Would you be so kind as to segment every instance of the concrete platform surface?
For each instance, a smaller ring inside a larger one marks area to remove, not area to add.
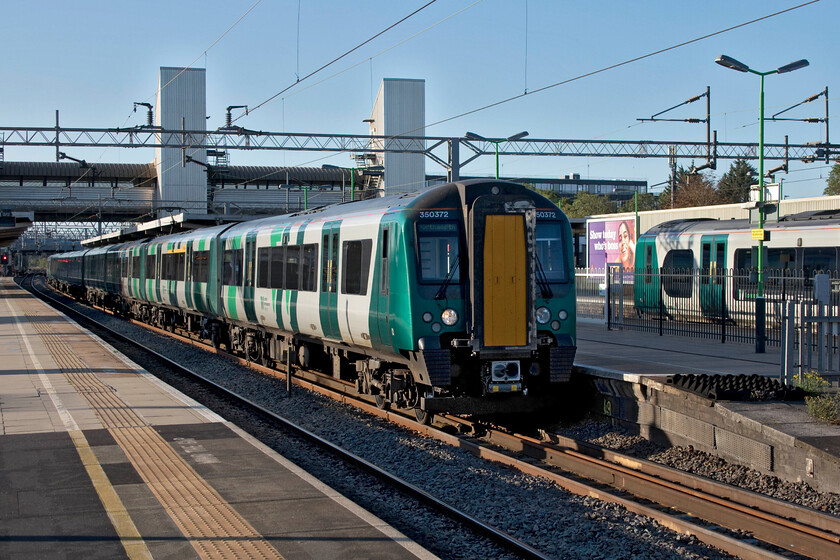
[[[60,558],[275,558],[298,559],[364,557],[389,558],[435,558],[428,551],[196,402],[159,381],[88,332],[22,290],[7,277],[0,280],[0,559]]]

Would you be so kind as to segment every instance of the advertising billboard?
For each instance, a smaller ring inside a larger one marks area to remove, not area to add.
[[[634,268],[635,259],[636,231],[635,222],[633,218],[623,219],[597,219],[587,220],[587,261],[589,268],[603,270],[608,263],[620,263],[623,268],[628,269]],[[632,279],[632,275],[625,275],[625,279]]]

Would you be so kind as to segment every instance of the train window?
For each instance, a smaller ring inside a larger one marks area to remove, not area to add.
[[[752,249],[738,249],[735,251],[734,260],[735,268],[742,271],[746,271],[752,268]]]
[[[711,243],[704,243],[702,244],[701,283],[704,284],[709,284],[709,276],[711,272]]]
[[[270,269],[268,286],[273,289],[284,289],[284,277],[285,259],[286,247],[281,246],[271,247],[269,251]]]
[[[457,267],[459,254],[459,230],[457,222],[426,222],[417,224],[417,232],[420,264],[419,269],[421,282],[432,283],[442,283],[451,274],[450,281],[456,283],[460,282],[460,275]]]
[[[768,249],[767,254],[767,268],[783,270],[796,268],[796,250],[793,248],[781,248],[777,249]]]
[[[178,253],[167,253],[162,256],[161,279],[171,281],[179,281],[184,279],[185,257],[185,253],[180,252]]]
[[[206,251],[194,251],[192,257],[192,269],[191,276],[193,282],[198,282],[205,283],[209,281],[209,258],[210,252],[205,250]]]
[[[266,247],[258,249],[257,281],[257,288],[269,288],[269,268],[270,264],[269,255],[270,248]]]
[[[723,243],[716,243],[715,272],[715,284],[722,284],[725,276],[725,253],[726,245]]]
[[[545,275],[546,279],[550,282],[564,283],[568,281],[568,276],[566,268],[566,254],[560,222],[549,221],[538,223],[536,227],[536,255]]]
[[[299,289],[302,291],[316,291],[317,287],[317,244],[308,244],[302,246],[300,284]]]
[[[380,295],[389,295],[390,280],[389,267],[389,230],[387,227],[382,230],[381,240],[380,263]]]
[[[691,297],[692,289],[692,282],[693,278],[691,272],[694,262],[693,251],[689,250],[671,250],[665,256],[663,264],[664,272],[662,280],[663,288],[668,296],[678,298],[686,298]]]
[[[156,254],[147,254],[145,261],[145,274],[147,279],[153,279],[157,277],[156,264]]]
[[[329,252],[329,242],[330,238],[328,233],[323,235],[322,250],[322,268],[321,291],[325,292],[330,291],[329,278],[330,267]]]
[[[342,289],[342,293],[356,295],[366,295],[367,291],[367,284],[369,275],[372,240],[366,239],[364,240],[345,241],[343,244]]]
[[[237,250],[232,249],[224,251],[223,272],[222,285],[233,285],[238,286],[242,284],[242,249]]]
[[[288,290],[299,290],[300,256],[300,246],[286,246],[285,267],[285,273],[284,288]]]
[[[653,279],[653,259],[652,255],[653,249],[653,242],[648,242],[645,246],[645,265],[644,284],[651,284]]]
[[[141,266],[141,257],[138,255],[134,255],[136,256],[131,257],[132,261],[131,268],[131,278],[140,278]]]
[[[339,234],[336,232],[332,234],[331,247],[330,266],[329,287],[329,291],[335,293],[337,289],[338,270],[339,262],[338,264],[339,245],[338,247],[339,239]]]
[[[805,278],[809,278],[818,273],[827,273],[838,270],[837,249],[832,247],[825,247],[823,248],[807,248],[803,249],[803,270]]]

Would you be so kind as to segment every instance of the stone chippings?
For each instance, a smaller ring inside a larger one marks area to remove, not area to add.
[[[610,425],[610,423],[589,421],[585,423],[557,431],[562,435],[594,444],[636,457],[650,460],[673,468],[692,473],[720,482],[743,488],[775,498],[840,516],[840,494],[818,492],[804,482],[796,483],[785,481],[744,466],[730,463],[719,457],[694,449],[690,446],[664,447],[651,442],[638,435],[633,435],[620,427]]]
[[[619,506],[568,493],[551,482],[476,458],[467,452],[418,435],[321,396],[298,388],[291,399],[286,398],[284,381],[264,376],[207,352],[180,343],[96,311],[84,309],[87,314],[161,354],[175,358],[184,365],[274,411],[485,522],[498,527],[551,557],[604,559],[625,558],[675,559],[728,558],[725,554],[690,537],[668,530],[650,519],[629,512]],[[347,475],[319,451],[306,451],[302,445],[272,433],[258,433],[258,437],[307,470],[443,558],[510,558],[510,554],[434,513],[407,503],[403,497],[357,474]],[[584,428],[603,444],[624,445],[630,438],[590,423]],[[237,423],[235,412],[228,419]]]

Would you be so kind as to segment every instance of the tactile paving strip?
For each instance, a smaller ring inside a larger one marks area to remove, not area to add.
[[[52,331],[50,324],[38,316],[27,313],[28,318],[67,379],[86,400],[123,450],[132,464],[187,539],[202,558],[244,558],[283,559],[281,555],[243,518],[139,415],[118,397],[113,389],[99,379],[60,337]]]

